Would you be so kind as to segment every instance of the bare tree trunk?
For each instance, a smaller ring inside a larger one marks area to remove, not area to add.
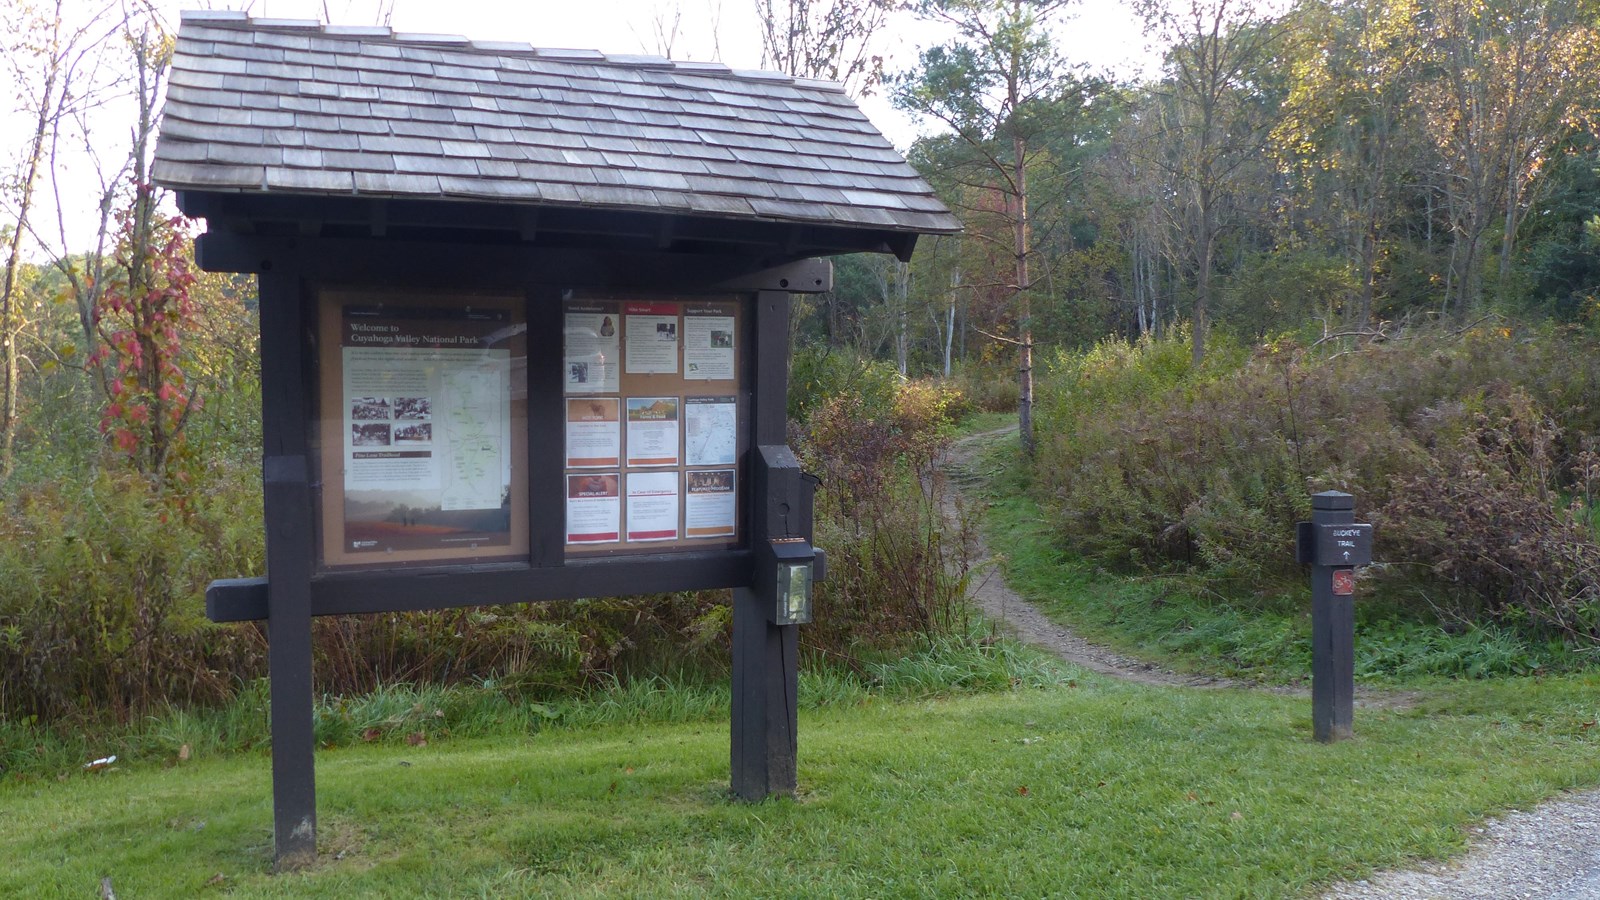
[[[37,112],[22,169],[14,228],[9,237],[6,264],[0,280],[0,479],[8,478],[14,467],[15,436],[19,410],[19,381],[20,373],[18,339],[22,325],[20,289],[19,283],[22,241],[29,228],[29,218],[50,132],[58,104],[57,87],[60,71],[60,47],[63,25],[61,0],[57,0],[52,20],[53,30],[47,42],[46,69],[37,99]]]
[[[1031,313],[1031,290],[1028,253],[1029,247],[1026,164],[1026,141],[1018,129],[1012,129],[1013,171],[1012,221],[1014,238],[1019,351],[1019,399],[1018,403],[1020,443],[1024,453],[1029,459],[1035,454],[1036,445],[1033,418],[1033,347]],[[1016,109],[1020,88],[1014,74],[1009,83],[1011,109]],[[1013,50],[1013,74],[1020,69],[1017,51]]]

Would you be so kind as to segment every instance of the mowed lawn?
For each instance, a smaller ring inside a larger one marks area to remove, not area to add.
[[[558,731],[471,740],[434,740],[425,746],[367,745],[318,752],[320,859],[308,871],[271,875],[269,760],[261,753],[192,760],[0,786],[0,896],[89,898],[107,875],[119,897],[244,896],[687,896],[950,897],[956,896],[1273,897],[1304,895],[1319,883],[1464,847],[1465,825],[1505,807],[1532,804],[1562,789],[1600,784],[1593,698],[1600,697],[1595,677],[1440,687],[1410,710],[1357,710],[1356,739],[1327,747],[1310,741],[1309,700],[1261,693],[1139,687],[1084,675],[1073,686],[924,701],[877,701],[801,714],[799,798],[749,805],[727,799],[727,721]]]

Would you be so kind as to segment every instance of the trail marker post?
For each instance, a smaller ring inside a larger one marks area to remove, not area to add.
[[[1352,736],[1354,679],[1354,640],[1353,609],[1355,568],[1372,562],[1372,525],[1354,522],[1353,495],[1329,490],[1312,496],[1312,521],[1299,523],[1297,542],[1297,560],[1312,566],[1312,694],[1314,739],[1327,744]]]

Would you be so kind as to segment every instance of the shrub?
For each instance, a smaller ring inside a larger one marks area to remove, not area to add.
[[[944,482],[935,462],[947,443],[957,394],[947,388],[918,382],[900,384],[886,403],[870,395],[843,393],[820,402],[804,425],[796,425],[794,442],[806,467],[823,478],[816,511],[816,543],[828,553],[828,579],[816,588],[814,624],[803,635],[812,652],[856,664],[860,647],[892,647],[965,630],[965,563],[947,542],[940,504]]]
[[[1055,361],[1046,384],[1035,484],[1064,544],[1107,565],[1140,571],[1182,569],[1202,572],[1243,596],[1301,576],[1293,560],[1294,523],[1308,518],[1309,494],[1333,488],[1355,493],[1359,510],[1377,525],[1377,557],[1387,563],[1379,583],[1416,601],[1419,611],[1465,621],[1494,621],[1598,640],[1600,564],[1594,532],[1582,526],[1592,492],[1593,446],[1600,434],[1592,397],[1600,395],[1600,353],[1576,331],[1519,332],[1500,326],[1455,335],[1421,334],[1364,351],[1323,356],[1287,342],[1267,345],[1249,357],[1212,358],[1204,372],[1190,372],[1182,340],[1111,344]]]
[[[232,694],[237,674],[258,670],[263,646],[252,630],[218,628],[203,619],[203,590],[215,577],[259,570],[262,550],[259,529],[245,510],[260,507],[259,493],[228,471],[206,473],[204,482],[181,494],[159,488],[141,476],[101,469],[77,483],[62,482],[24,489],[7,501],[0,523],[0,715],[52,718],[98,709],[123,719],[159,704],[215,702]]]

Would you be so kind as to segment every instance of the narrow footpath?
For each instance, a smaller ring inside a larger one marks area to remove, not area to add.
[[[1468,853],[1449,862],[1425,862],[1412,869],[1380,872],[1367,879],[1335,885],[1319,896],[1324,900],[1600,900],[1600,789],[1566,796],[1528,811],[1516,811],[1472,828],[1474,845]],[[1310,697],[1305,688],[1266,686],[1240,680],[1179,673],[1096,646],[1064,626],[1054,622],[1007,586],[977,527],[968,534],[967,557],[974,565],[973,597],[985,615],[1025,643],[1040,647],[1079,667],[1111,677],[1153,686],[1256,689]],[[964,505],[983,502],[975,489],[986,477],[977,464],[982,447],[1016,431],[1014,426],[970,436],[954,442],[940,463],[948,486],[941,499],[947,521],[957,521]],[[1411,703],[1408,695],[1357,690],[1357,706],[1403,707]]]

